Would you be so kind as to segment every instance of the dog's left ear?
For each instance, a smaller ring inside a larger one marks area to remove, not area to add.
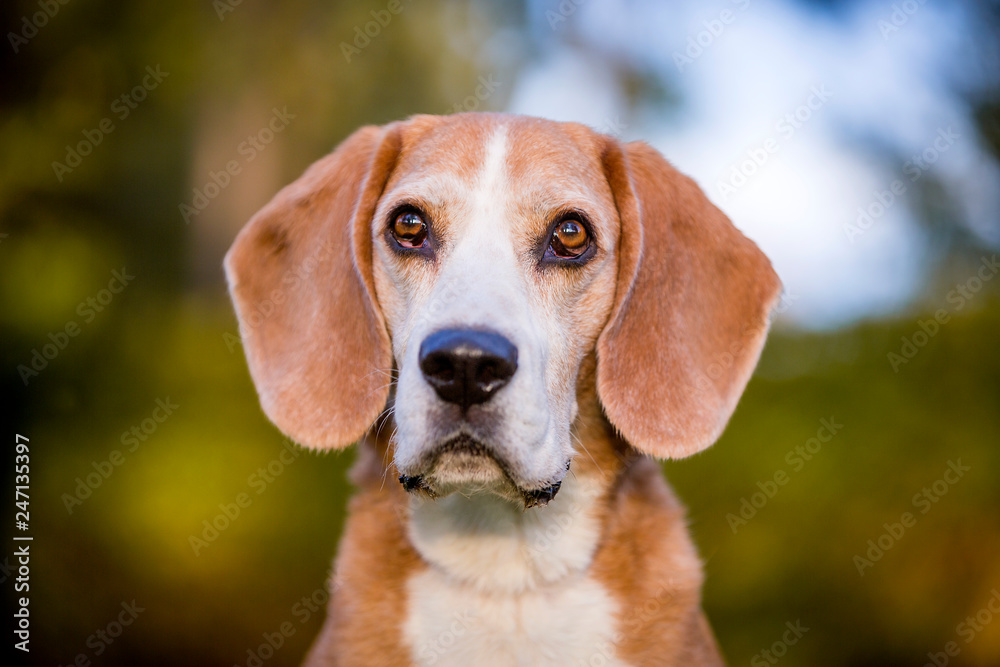
[[[597,391],[609,420],[635,449],[662,458],[682,458],[710,446],[721,434],[756,364],[766,336],[771,311],[779,295],[781,285],[766,256],[715,207],[693,181],[675,170],[657,151],[642,143],[620,144],[609,137],[601,156],[621,221],[618,287],[610,318],[598,341]]]
[[[237,313],[249,368],[265,412],[280,430],[297,442],[314,448],[341,448],[359,440],[385,407],[391,381],[392,352],[381,311],[374,298],[370,222],[376,205],[398,157],[401,144],[399,125],[383,127],[368,126],[356,131],[331,154],[314,163],[298,180],[283,189],[245,225],[225,258],[225,270]]]

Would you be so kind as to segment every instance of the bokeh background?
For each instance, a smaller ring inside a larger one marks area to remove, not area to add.
[[[787,290],[760,366],[724,437],[703,455],[663,466],[690,510],[691,529],[706,562],[705,606],[729,663],[761,665],[790,622],[809,628],[798,642],[769,656],[783,665],[925,665],[1000,665],[1000,615],[988,609],[1000,596],[1000,203],[1000,7],[997,2],[559,0],[344,2],[9,0],[0,5],[0,330],[3,336],[4,484],[11,486],[15,433],[31,440],[31,665],[249,665],[265,638],[287,622],[295,630],[263,664],[297,664],[323,620],[299,602],[322,591],[343,523],[351,453],[292,455],[257,407],[224,284],[220,260],[239,227],[281,187],[360,125],[454,110],[504,110],[583,122],[626,139],[647,139],[699,184],[771,256]],[[0,577],[9,603],[13,596],[14,507],[7,505]],[[102,640],[126,604],[142,609],[111,643]],[[243,493],[252,501],[228,522],[218,516]],[[896,524],[906,511],[916,519],[901,533]],[[213,535],[204,522],[228,525]]]

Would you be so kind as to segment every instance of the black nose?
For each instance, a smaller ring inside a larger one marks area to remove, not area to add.
[[[440,330],[428,336],[421,345],[419,353],[420,367],[427,381],[444,401],[460,405],[464,411],[471,405],[486,402],[494,393],[507,384],[517,369],[517,348],[503,336],[492,332],[458,329]]]

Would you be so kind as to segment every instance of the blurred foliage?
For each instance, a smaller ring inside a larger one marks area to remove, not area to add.
[[[707,563],[706,606],[731,663],[743,663],[781,637],[785,622],[799,620],[811,630],[780,662],[789,665],[923,665],[928,652],[940,652],[948,641],[958,641],[963,653],[950,664],[995,665],[1000,654],[1000,625],[989,625],[968,644],[956,635],[956,625],[985,606],[993,589],[1000,589],[1000,455],[1000,358],[997,342],[1000,320],[1000,286],[995,285],[972,301],[972,312],[954,316],[896,373],[887,356],[898,351],[932,316],[923,312],[891,322],[871,322],[834,334],[772,333],[756,374],[723,438],[705,453],[687,460],[666,464],[668,478],[689,507],[691,529]],[[860,574],[854,556],[867,557],[869,539],[877,541],[907,511],[917,519],[883,556]],[[950,460],[970,468],[936,503],[913,498],[945,475]],[[744,524],[726,517],[741,516],[742,501],[765,491],[773,492]],[[821,419],[843,427],[814,453]],[[779,470],[788,475],[785,485],[773,483]]]
[[[351,455],[302,454],[262,487],[260,472],[286,452],[281,435],[262,417],[245,366],[219,265],[235,230],[278,189],[355,128],[421,112],[442,113],[466,101],[481,77],[493,73],[502,85],[479,109],[502,109],[516,72],[535,47],[524,35],[522,3],[403,2],[407,20],[392,20],[348,64],[341,48],[383,3],[237,3],[220,16],[214,2],[136,3],[105,1],[65,3],[25,45],[0,50],[0,319],[5,407],[16,431],[31,437],[33,534],[32,607],[34,664],[69,664],[80,652],[94,658],[93,636],[134,599],[144,610],[94,664],[245,665],[248,653],[287,620],[296,630],[269,663],[295,665],[318,630],[322,614],[294,613],[296,602],[322,588],[342,525]],[[706,608],[730,662],[743,664],[780,637],[785,622],[799,619],[811,630],[781,661],[787,665],[914,665],[955,638],[955,625],[981,608],[1000,581],[1000,486],[997,445],[1000,428],[1000,304],[995,283],[987,286],[896,373],[887,359],[945,300],[950,285],[969,276],[984,249],[973,243],[947,246],[950,260],[913,313],[822,335],[776,330],[726,436],[704,455],[664,466],[691,511],[691,528],[707,562]],[[851,560],[913,504],[911,498],[959,458],[972,470],[861,577]],[[675,89],[632,62],[620,66],[630,99],[637,105],[677,104]],[[780,469],[790,479],[735,535],[726,517]],[[1000,654],[1000,622],[965,643],[955,664],[993,665]],[[243,170],[188,224],[179,211],[233,158]],[[238,146],[266,125],[275,107],[296,117],[253,161],[246,161]],[[829,417],[845,427],[796,473],[784,456],[806,442]],[[115,125],[61,181],[52,168],[106,117]],[[216,539],[195,551],[190,542],[243,492],[252,500]],[[123,119],[113,105],[159,65],[168,75]],[[106,466],[114,449],[124,458],[70,514],[64,496]],[[995,148],[998,100],[995,90],[970,106],[982,130]],[[0,5],[5,35],[39,10],[36,1]],[[59,350],[26,385],[18,371],[49,344]],[[115,270],[136,277],[101,303]],[[132,452],[122,439],[145,424],[156,425]],[[151,421],[158,399],[178,406],[161,424]]]

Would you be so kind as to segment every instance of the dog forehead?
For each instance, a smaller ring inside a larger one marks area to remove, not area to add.
[[[535,118],[491,113],[467,113],[443,117],[414,117],[402,127],[402,145],[398,160],[385,192],[453,203],[466,197],[477,188],[498,186],[496,176],[501,176],[503,190],[512,204],[529,208],[564,205],[574,199],[592,200],[593,205],[613,205],[610,189],[602,169],[600,157],[603,137],[584,126]],[[488,172],[495,178],[484,178]]]

